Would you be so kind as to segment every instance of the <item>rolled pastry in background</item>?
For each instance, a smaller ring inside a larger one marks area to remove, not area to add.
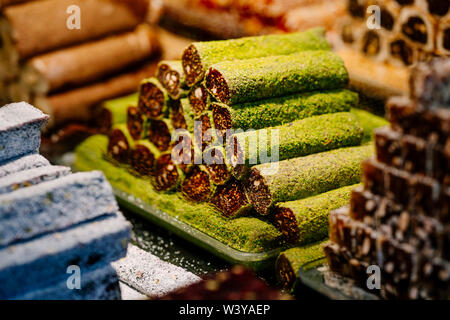
[[[20,4],[21,3],[35,1],[37,0],[0,0],[0,9],[1,9],[7,6]]]
[[[297,31],[305,30],[314,27],[322,26],[327,29],[331,29],[335,22],[336,18],[343,16],[345,13],[345,3],[341,1],[336,1],[330,2],[326,1],[325,3],[319,2],[318,4],[310,5],[306,7],[300,7],[286,12],[284,19],[285,26],[288,30]]]
[[[378,29],[366,29],[363,33],[360,41],[360,45],[359,49],[364,55],[373,59],[381,62],[385,61],[388,55],[388,38],[389,40],[388,32],[382,29],[376,30]]]
[[[416,7],[407,7],[402,10],[397,27],[397,32],[401,33],[410,44],[419,48],[424,51],[433,52],[435,49],[435,41],[437,21],[433,16],[420,10]]]
[[[393,65],[401,67],[406,66],[410,66],[415,63],[418,59],[418,49],[411,45],[400,36],[393,36],[388,39],[388,52],[387,61]]]
[[[441,55],[450,55],[450,15],[449,18],[443,19],[440,20],[437,37],[437,42],[436,47],[437,45],[437,53]]]
[[[337,34],[336,40],[332,44],[337,48],[345,47],[352,48],[357,50],[360,48],[360,44],[364,31],[367,29],[365,23],[362,21],[354,19],[348,16],[347,16],[338,20],[335,26],[335,31]]]
[[[103,81],[68,91],[48,96],[36,96],[33,102],[38,107],[51,115],[51,122],[49,126],[59,125],[69,121],[88,121],[92,120],[93,114],[93,107],[102,101],[132,93],[136,91],[141,80],[154,74],[156,67],[156,63],[149,63],[132,71],[115,76]]]
[[[92,42],[34,57],[27,62],[21,75],[21,83],[26,87],[34,94],[47,94],[70,86],[79,85],[92,82],[103,78],[147,59],[158,52],[160,48],[156,34],[154,30],[146,24],[142,24],[132,32],[109,37],[98,41]]]
[[[8,42],[3,39],[3,43],[11,43],[11,47],[4,47],[8,52],[15,51],[19,59],[23,59],[41,53],[56,49],[65,46],[76,44],[104,36],[113,33],[132,29],[146,19],[148,7],[148,0],[121,1],[117,0],[43,0],[39,1],[33,1],[14,6],[6,7],[2,15],[9,27]],[[81,16],[81,25],[79,29],[72,29],[67,27],[67,20],[72,12],[67,10],[76,6],[80,8]],[[45,21],[45,23],[36,23],[39,21]]]

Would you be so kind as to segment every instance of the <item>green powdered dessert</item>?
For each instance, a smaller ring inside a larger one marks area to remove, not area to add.
[[[244,189],[242,185],[242,182],[232,178],[229,182],[224,185],[218,187],[214,195],[210,201],[211,205],[227,218],[235,218],[243,216],[249,214],[253,208],[249,202]]]
[[[168,105],[169,107],[170,98],[167,91],[163,87],[156,78],[150,78],[142,81],[140,85],[139,92],[139,96],[138,107],[142,114],[148,117],[148,119],[155,119],[157,120],[167,116],[169,110]]]
[[[147,135],[148,124],[147,117],[143,114],[140,111],[137,107],[131,106],[127,108],[127,118],[126,122],[128,130],[131,136],[135,140],[140,140],[144,139]]]
[[[367,111],[357,108],[353,108],[351,111],[357,118],[364,130],[363,143],[371,141],[373,138],[373,131],[378,128],[384,126],[389,125],[389,122],[384,118],[373,114]]]
[[[191,88],[190,92],[189,90],[188,98],[194,112],[194,116],[198,116],[208,109],[209,105],[211,101],[210,96],[203,84],[200,83]]]
[[[178,187],[183,179],[184,175],[182,170],[175,164],[173,160],[170,151],[162,154],[156,159],[153,172],[151,181],[153,186],[156,191],[161,192],[168,192],[175,191]]]
[[[279,97],[302,92],[339,89],[345,87],[349,81],[349,75],[342,59],[336,54],[330,51],[306,51],[290,55],[282,56],[274,56],[245,60],[225,61],[212,65],[205,78],[205,85],[211,95],[219,101],[228,105],[262,100],[275,97]]]
[[[155,165],[156,159],[160,156],[160,152],[154,144],[147,140],[140,140],[136,141],[134,146],[130,152],[130,164],[135,173],[142,176],[152,176],[154,172]]]
[[[156,208],[162,210],[167,214],[174,217],[237,250],[254,253],[266,251],[280,247],[283,243],[282,234],[270,223],[255,217],[243,217],[230,220],[219,214],[208,204],[198,204],[186,202],[176,194],[164,194],[156,192],[148,180],[132,175],[123,168],[117,167],[103,158],[108,142],[106,136],[96,135],[87,139],[77,147],[75,165],[78,170],[88,171],[95,170],[102,170],[113,187],[127,193]]]
[[[325,238],[328,234],[328,216],[330,211],[337,209],[345,205],[349,202],[352,190],[358,185],[353,185],[334,190],[321,194],[303,199],[289,202],[278,203],[274,209],[273,220],[274,224],[283,234],[290,243],[300,244],[311,243]]]
[[[323,249],[323,245],[328,242],[328,238],[326,240],[300,247],[295,247],[282,252],[278,257],[275,266],[276,274],[278,281],[284,289],[289,290],[293,289],[294,285],[298,278],[298,273],[301,267],[308,263],[310,263],[324,257]]]
[[[215,128],[225,134],[227,129],[238,129],[245,130],[252,129],[256,130],[268,127],[276,126],[317,115],[339,112],[348,112],[352,108],[357,106],[359,99],[357,93],[344,89],[331,91],[302,93],[293,95],[268,99],[261,101],[232,105],[231,106],[220,103],[211,103]]]
[[[186,124],[187,130],[191,133],[195,132],[194,131],[194,116],[195,118],[194,112],[191,105],[189,101],[189,99],[185,98],[180,100],[180,104],[183,111],[184,119]]]
[[[187,173],[183,179],[180,190],[183,197],[189,201],[197,203],[205,202],[209,200],[213,195],[216,189],[215,185],[213,184],[209,173],[203,165],[196,165]]]
[[[108,133],[113,125],[127,122],[127,111],[128,107],[132,106],[136,106],[138,101],[138,93],[133,94],[115,99],[105,101],[101,104],[100,108],[100,112],[96,119],[98,126],[103,133]]]
[[[173,129],[170,120],[166,119],[160,120],[150,120],[148,128],[148,139],[161,151],[166,151],[169,149],[172,138]]]
[[[217,185],[223,185],[231,179],[232,173],[231,171],[232,169],[231,165],[226,157],[226,153],[224,148],[220,146],[208,146],[203,153],[203,162],[207,171],[209,172],[212,182]]]
[[[356,118],[353,114],[346,112],[342,112],[311,117],[273,128],[269,128],[235,134],[227,145],[227,150],[234,150],[233,173],[237,178],[242,178],[246,175],[248,167],[251,165],[277,161],[304,156],[312,154],[344,147],[360,145],[363,131]],[[278,136],[278,143],[271,141]],[[278,159],[272,158],[278,154]]]
[[[187,87],[186,86],[185,78],[182,66],[181,61],[161,61],[158,65],[157,74],[157,78],[168,94],[172,99],[176,100],[182,97],[186,96],[186,92],[183,88]]]
[[[268,163],[255,166],[251,169],[249,177],[244,186],[250,201],[260,214],[266,215],[270,212],[270,208],[276,203],[297,200],[323,193],[335,189],[354,184],[359,183],[361,178],[361,162],[374,154],[374,148],[372,144],[362,146],[339,149],[298,158],[285,160],[278,163]]]
[[[286,55],[301,51],[310,50],[330,50],[331,48],[325,37],[325,30],[322,28],[316,28],[300,33],[296,33],[277,35],[271,35],[219,41],[199,42],[192,43],[183,53],[182,58],[182,62],[187,84],[191,86],[203,80],[205,74],[211,65],[224,61],[264,57],[278,55]]]
[[[128,164],[130,159],[130,151],[134,146],[134,141],[129,132],[126,124],[118,124],[113,126],[109,134],[108,144],[107,149],[107,155],[118,162],[124,164]]]

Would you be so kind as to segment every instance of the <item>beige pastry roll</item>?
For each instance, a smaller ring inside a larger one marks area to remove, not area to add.
[[[437,53],[441,55],[450,55],[450,16],[449,18],[441,19],[439,24],[437,38]]]
[[[51,120],[50,127],[72,121],[88,121],[92,119],[93,107],[102,101],[129,94],[136,91],[141,80],[153,75],[156,69],[156,63],[150,63],[133,70],[90,85],[67,91],[47,96],[36,96],[33,101],[36,107],[51,115]]]
[[[124,1],[114,0],[41,0],[28,2],[19,5],[6,7],[3,12],[3,17],[9,26],[9,41],[13,46],[7,49],[15,52],[22,59],[41,53],[101,37],[109,34],[133,29],[147,17],[148,0],[128,0]],[[73,22],[77,22],[76,19],[70,19],[73,14],[75,18],[78,11],[80,15],[79,30]]]
[[[432,52],[435,50],[435,40],[437,24],[437,19],[430,14],[421,11],[418,7],[413,6],[411,7],[405,7],[402,11],[400,15],[396,31],[397,32],[402,34],[407,42],[423,51]]]
[[[345,13],[345,2],[341,1],[336,1],[330,2],[323,2],[306,6],[300,6],[296,9],[286,12],[284,19],[286,28],[291,31],[300,31],[315,27],[322,26],[329,30],[332,29],[337,18],[342,17]]]
[[[147,59],[158,52],[160,48],[155,31],[146,24],[142,24],[133,31],[115,36],[108,37],[104,39],[68,48],[37,56],[28,61],[21,75],[21,81],[25,87],[28,87],[33,94],[44,94],[53,92],[60,89],[92,82],[101,79]]]

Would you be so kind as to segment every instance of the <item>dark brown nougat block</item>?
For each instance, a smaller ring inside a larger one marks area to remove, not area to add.
[[[446,180],[446,175],[450,168],[450,154],[446,155],[445,147],[435,142],[429,141],[410,135],[403,135],[387,127],[383,127],[375,131],[375,139],[377,158],[378,161],[389,166],[404,170],[410,173],[425,175],[436,179],[442,183]]]
[[[376,195],[385,196],[403,206],[408,210],[413,209],[419,213],[439,219],[445,224],[448,219],[448,192],[439,182],[434,179],[420,175],[413,175],[403,170],[392,168],[380,163],[373,159],[368,159],[363,164],[364,172],[363,177],[364,185],[364,189]]]
[[[443,145],[447,143],[450,133],[450,109],[439,109],[431,111],[422,110],[418,109],[416,103],[407,97],[398,96],[400,97],[393,97],[389,99],[386,106],[387,110],[388,118],[391,124],[391,128],[398,132],[415,136],[424,139],[437,142]]]

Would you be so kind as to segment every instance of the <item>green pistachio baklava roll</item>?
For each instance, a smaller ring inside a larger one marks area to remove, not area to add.
[[[363,130],[355,116],[348,112],[341,112],[311,117],[280,126],[276,127],[244,132],[233,135],[232,138],[227,140],[227,149],[229,152],[234,151],[234,157],[231,162],[233,166],[233,172],[234,176],[240,179],[246,176],[250,166],[253,165],[299,157],[344,147],[360,145],[363,133]]]
[[[156,159],[153,172],[151,179],[151,182],[155,190],[159,192],[167,192],[176,191],[180,184],[183,179],[184,175],[181,169],[175,164],[173,160],[170,152],[164,152]]]
[[[235,179],[231,179],[224,185],[218,186],[213,196],[210,201],[210,204],[218,211],[223,215],[228,218],[236,218],[247,215],[251,212],[252,208],[253,208],[249,201],[247,197],[241,181]]]
[[[142,113],[150,119],[158,120],[163,118],[167,116],[169,108],[169,104],[170,98],[166,90],[157,79],[153,77],[154,78],[145,79],[141,81],[139,89],[139,94],[138,107]]]
[[[228,105],[220,103],[211,103],[215,128],[225,134],[226,130],[231,129],[240,129],[244,130],[253,129],[257,130],[263,128],[276,126],[317,115],[339,112],[347,112],[352,108],[357,106],[359,102],[358,94],[348,90],[342,89],[337,90],[318,92],[309,92],[268,99],[261,101],[232,105]]]
[[[194,131],[194,116],[195,118],[194,112],[188,98],[183,98],[185,99],[180,99],[181,108],[182,108],[185,121],[187,130],[191,133],[195,132]]]
[[[109,134],[109,138],[107,150],[107,154],[119,163],[128,164],[130,159],[129,157],[130,151],[134,146],[134,140],[131,136],[129,132],[128,128],[126,124],[118,124],[113,126]]]
[[[133,94],[115,99],[104,101],[100,106],[100,110],[96,118],[96,122],[98,126],[102,133],[106,133],[110,131],[113,125],[125,123],[127,119],[127,111],[128,107],[132,106],[136,106],[138,102],[138,93]]]
[[[211,101],[211,97],[208,92],[207,90],[202,83],[200,83],[193,86],[189,92],[188,97],[188,98],[194,112],[194,115],[198,116],[208,109]]]
[[[159,62],[157,72],[157,78],[161,84],[166,90],[168,94],[172,99],[176,100],[186,96],[187,92],[185,89],[186,87],[185,77],[182,66],[181,61],[168,61],[164,60],[164,61]]]
[[[140,140],[135,142],[134,146],[130,152],[130,164],[133,170],[137,175],[142,176],[152,176],[154,171],[156,159],[160,156],[161,153],[155,145],[149,141],[145,139],[146,140]]]
[[[211,177],[209,173],[203,165],[196,165],[186,174],[182,181],[180,190],[183,197],[189,201],[196,203],[200,203],[205,202],[211,199],[214,194],[216,190],[216,186],[212,182]]]
[[[181,100],[171,100],[169,103],[169,118],[171,122],[171,124],[174,130],[181,129],[187,129],[187,124],[183,108],[181,102]]]
[[[323,245],[328,242],[328,238],[326,240],[300,247],[295,247],[282,252],[278,257],[275,264],[276,276],[282,287],[287,290],[292,290],[298,278],[298,273],[301,267],[309,263],[315,264],[313,262],[323,257],[324,257],[323,249]]]
[[[203,157],[202,159],[206,169],[209,172],[212,182],[217,185],[223,185],[231,179],[232,175],[232,167],[226,156],[225,147],[212,145],[207,147],[203,153]]]
[[[148,127],[148,138],[161,152],[166,151],[169,149],[172,139],[173,128],[170,119],[162,119],[160,120],[150,120]]]
[[[278,163],[268,163],[254,166],[251,170],[249,177],[244,183],[244,186],[250,201],[258,212],[263,215],[269,214],[271,209],[276,203],[297,200],[323,193],[335,189],[354,184],[359,183],[361,179],[361,162],[374,154],[374,149],[373,145],[365,145],[354,147],[344,148],[297,158],[285,160]]]
[[[315,28],[304,32],[287,34],[262,36],[228,40],[203,42],[195,42],[185,49],[182,56],[182,62],[187,84],[191,86],[203,80],[205,74],[210,66],[216,63],[223,61],[264,57],[278,55],[285,55],[307,50],[330,50],[331,48],[325,37],[325,30],[322,28]]]
[[[350,200],[352,191],[357,185],[352,185],[323,193],[315,196],[293,201],[278,203],[274,209],[273,220],[274,224],[283,234],[290,243],[301,244],[311,243],[327,237],[328,233],[328,216],[330,211],[337,209],[347,204]]]
[[[147,135],[148,131],[148,124],[147,117],[143,114],[141,112],[137,107],[131,106],[127,110],[127,118],[126,122],[128,130],[131,136],[135,140],[140,140],[144,139]]]
[[[344,88],[349,83],[349,75],[342,59],[336,54],[330,51],[306,51],[284,56],[274,56],[245,60],[225,61],[212,65],[205,78],[205,85],[211,95],[219,101],[226,104],[235,104],[262,100],[270,98],[284,96],[296,93]]]

